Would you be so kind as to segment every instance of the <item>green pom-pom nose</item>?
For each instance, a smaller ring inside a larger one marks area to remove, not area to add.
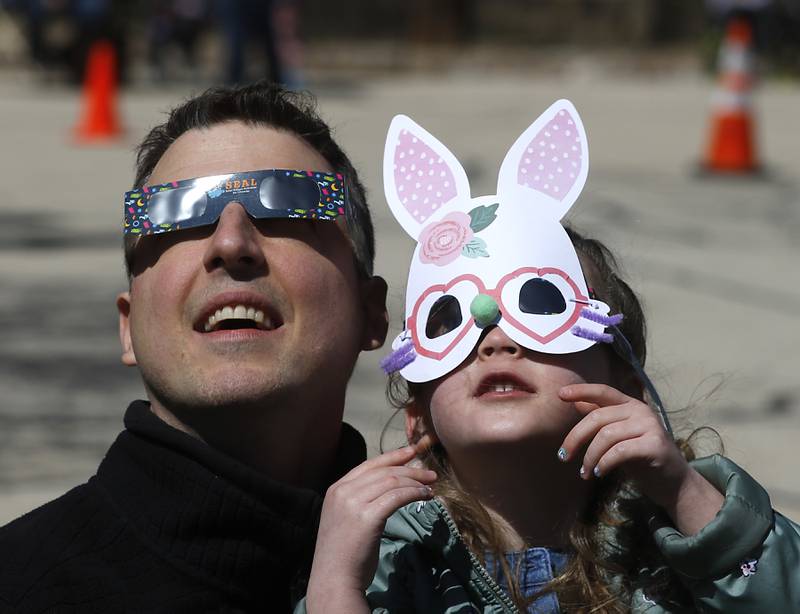
[[[497,320],[500,312],[498,304],[491,296],[484,294],[478,294],[471,303],[470,308],[470,312],[479,327],[485,327],[495,323]]]

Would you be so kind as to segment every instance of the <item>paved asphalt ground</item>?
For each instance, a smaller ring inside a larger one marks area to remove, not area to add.
[[[728,454],[754,474],[770,491],[776,508],[800,519],[800,378],[796,375],[800,348],[800,149],[800,87],[795,83],[766,83],[755,96],[761,156],[768,173],[756,180],[697,178],[693,167],[706,139],[711,82],[683,69],[660,77],[624,74],[582,63],[571,75],[455,71],[444,75],[349,79],[317,87],[321,109],[356,162],[371,193],[378,232],[378,271],[389,280],[394,334],[401,319],[402,289],[412,246],[389,215],[382,194],[380,163],[386,127],[394,113],[406,112],[448,144],[466,166],[476,195],[493,192],[499,162],[518,134],[557,97],[572,98],[581,113],[589,135],[591,164],[587,187],[569,218],[579,227],[608,242],[620,256],[633,286],[643,294],[649,319],[649,371],[671,408],[693,407],[673,418],[679,430],[710,423],[722,434]],[[77,91],[38,85],[27,73],[0,71],[0,327],[0,523],[9,520],[88,478],[120,428],[126,402],[143,394],[136,372],[120,365],[114,297],[125,286],[120,245],[121,194],[132,183],[133,145],[189,90],[176,87],[163,91],[143,84],[125,91],[120,102],[128,136],[118,144],[102,147],[76,147],[69,136],[79,112]],[[390,414],[383,396],[384,379],[376,367],[382,351],[363,356],[351,384],[346,418],[362,430],[375,453],[380,430]]]

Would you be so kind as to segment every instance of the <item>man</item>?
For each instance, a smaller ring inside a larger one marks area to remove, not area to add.
[[[0,612],[288,612],[304,590],[315,538],[322,493],[326,487],[366,457],[363,439],[342,421],[346,385],[360,350],[380,347],[386,335],[385,282],[372,274],[373,233],[363,189],[351,164],[306,100],[265,83],[234,89],[214,88],[173,110],[168,121],[152,130],[139,148],[135,186],[163,186],[126,194],[126,261],[131,285],[118,298],[123,363],[140,368],[148,400],[131,403],[125,415],[125,429],[112,446],[92,479],[58,499],[0,529]]]

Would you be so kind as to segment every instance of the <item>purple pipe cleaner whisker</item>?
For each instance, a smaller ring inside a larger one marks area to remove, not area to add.
[[[571,333],[576,336],[592,341],[606,343],[610,344],[613,343],[614,339],[613,335],[608,333],[600,333],[579,326],[575,326],[571,329]]]
[[[586,308],[583,308],[580,315],[581,317],[603,325],[607,327],[610,326],[616,326],[620,324],[624,317],[623,314],[605,315],[598,311]]]
[[[400,370],[415,360],[417,355],[414,349],[413,341],[410,340],[400,346],[380,361],[380,367],[387,375]]]

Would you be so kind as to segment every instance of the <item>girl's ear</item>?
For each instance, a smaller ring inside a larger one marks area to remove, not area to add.
[[[425,448],[439,442],[434,432],[426,426],[423,412],[413,403],[405,409],[405,422],[407,442],[411,445],[415,445],[420,443],[426,437]]]
[[[633,367],[620,357],[609,346],[607,349],[611,362],[611,385],[618,390],[628,396],[641,401],[645,401],[645,387],[639,376]]]
[[[620,384],[619,388],[624,394],[641,401],[645,401],[645,389],[644,385],[635,372],[631,368],[626,368],[619,378]]]
[[[588,145],[583,125],[577,111],[570,101],[562,99],[555,102],[521,135],[508,151],[499,171],[498,182],[498,195],[520,204],[526,211],[517,212],[522,216],[538,215],[557,221],[568,211],[584,187],[588,172]]]
[[[396,219],[408,234],[416,240],[429,219],[439,211],[449,209],[459,202],[468,202],[470,198],[470,189],[465,171],[453,154],[438,140],[407,116],[398,115],[392,120],[387,136],[384,153],[384,188],[387,201]]]
[[[422,427],[422,416],[417,412],[416,407],[412,406],[405,409],[405,425],[406,437],[409,444],[413,444],[418,441],[424,431]]]

